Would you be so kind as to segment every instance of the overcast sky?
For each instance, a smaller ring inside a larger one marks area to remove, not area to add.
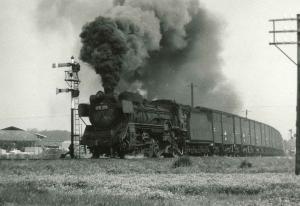
[[[250,110],[249,117],[253,119],[268,123],[280,130],[285,139],[288,135],[288,129],[292,128],[295,132],[296,104],[296,66],[292,63],[274,47],[267,45],[272,38],[268,32],[272,27],[268,19],[295,17],[297,13],[300,13],[300,1],[294,0],[279,0],[275,1],[269,0],[249,0],[245,1],[231,0],[217,1],[219,0],[207,0],[202,2],[212,13],[223,20],[225,25],[222,57],[224,61],[223,69],[226,75],[233,83],[236,87],[241,97],[244,104],[244,109]],[[291,46],[281,46],[287,53],[296,60],[296,45]],[[277,25],[279,29],[296,28],[296,22]],[[291,35],[283,35],[278,37],[278,40],[296,40],[296,34]],[[240,114],[244,113],[242,110]]]
[[[1,0],[0,15],[0,43],[1,49],[0,62],[1,66],[0,79],[1,106],[0,111],[0,128],[14,125],[21,128],[56,129],[69,129],[69,116],[70,96],[66,94],[55,95],[55,87],[65,87],[63,70],[50,68],[52,63],[68,61],[71,55],[77,55],[79,42],[79,33],[81,25],[85,22],[93,19],[112,4],[108,0],[93,0],[89,2],[85,14],[76,7],[55,12],[55,8],[47,8],[47,4],[40,8],[38,6],[41,1],[9,0]],[[271,23],[267,21],[272,18],[295,17],[300,11],[300,1],[294,0],[200,0],[201,6],[205,8],[221,22],[223,51],[220,53],[223,60],[223,72],[228,79],[235,87],[243,103],[243,108],[239,111],[239,115],[244,115],[247,108],[249,112],[249,118],[270,124],[279,130],[286,139],[290,128],[295,131],[296,103],[296,66],[292,63],[274,47],[269,46]],[[88,96],[99,89],[99,82],[98,77],[93,75],[93,71],[86,68],[85,73],[81,72],[82,82],[81,100],[87,103]],[[294,59],[296,55],[296,46],[282,46]],[[282,28],[295,28],[296,24],[289,23],[278,25]],[[295,40],[295,35],[282,36],[282,40]],[[70,21],[68,15],[73,16]]]

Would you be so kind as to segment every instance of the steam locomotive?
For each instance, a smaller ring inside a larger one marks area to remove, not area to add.
[[[193,108],[187,105],[183,105],[170,100],[159,100],[149,101],[145,99],[140,95],[136,93],[124,92],[117,96],[99,91],[96,95],[90,95],[90,104],[80,104],[78,108],[79,116],[89,118],[91,125],[87,125],[81,140],[81,144],[86,145],[92,153],[94,158],[98,158],[102,154],[117,156],[122,158],[127,154],[142,154],[148,157],[158,157],[163,156],[172,157],[185,154],[194,155],[279,155],[283,154],[283,142],[280,133],[275,129],[268,125],[232,114],[203,107],[197,107]]]

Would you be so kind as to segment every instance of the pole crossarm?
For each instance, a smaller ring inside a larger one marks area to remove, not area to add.
[[[295,21],[298,19],[296,18],[282,18],[278,19],[272,19],[268,20],[271,22],[278,21]]]
[[[300,33],[300,29],[298,28],[286,30],[276,30],[276,22],[283,21],[296,21],[298,22],[300,20],[298,16],[296,17],[298,18],[286,18],[274,19],[268,20],[273,23],[272,24],[273,27],[271,31],[268,32],[271,34],[272,34],[272,42],[269,43],[269,45],[273,45],[274,46],[295,65],[298,66],[298,63],[294,60],[282,49],[277,45],[295,45],[299,46],[300,44],[300,42],[298,38],[297,41],[277,41],[276,36],[276,34],[281,33],[285,34],[286,33],[297,33],[298,36]]]
[[[58,64],[54,63],[52,64],[52,68],[56,68],[67,67],[71,67],[72,65],[72,63],[56,63]]]
[[[300,44],[300,42],[271,42],[268,44],[273,45],[281,45],[286,44],[284,45],[293,44]]]
[[[300,30],[273,30],[269,31],[269,33],[295,33],[300,32]]]

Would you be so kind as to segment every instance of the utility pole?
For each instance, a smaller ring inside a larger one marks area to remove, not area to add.
[[[71,143],[69,147],[69,150],[71,158],[75,158],[74,147],[74,141],[77,136],[79,140],[80,134],[80,125],[78,113],[79,93],[79,85],[80,81],[79,78],[78,73],[80,70],[80,65],[79,63],[74,61],[74,57],[72,55],[71,60],[71,62],[67,63],[63,63],[53,64],[52,67],[54,68],[67,67],[71,67],[71,69],[67,70],[65,70],[65,82],[67,83],[68,87],[69,88],[61,89],[56,88],[56,94],[62,93],[64,92],[66,93],[71,92]],[[79,144],[79,151],[80,149],[80,142]]]
[[[245,110],[240,111],[243,112],[241,113],[245,112],[245,118],[248,119],[248,115],[251,111],[247,109]]]
[[[191,83],[191,106],[193,109],[194,105],[194,85],[195,84]]]
[[[194,91],[195,87],[197,87],[197,85],[196,85],[192,82],[189,86],[191,89],[191,106],[193,109],[194,105]]]
[[[297,14],[296,18],[274,19],[270,20],[271,23],[272,21],[273,26],[273,30],[268,33],[274,34],[273,35],[273,42],[270,43],[270,45],[273,45],[281,52],[293,63],[297,66],[297,93],[296,122],[296,148],[295,169],[295,174],[298,175],[300,174],[300,14]],[[289,41],[285,42],[278,42],[276,39],[276,34],[279,33],[297,33],[297,38],[296,42]],[[297,60],[295,61],[283,50],[277,45],[290,45],[292,44],[296,44],[297,46]],[[291,30],[276,30],[276,23],[279,22],[283,22],[290,21],[296,21],[297,23],[297,29]]]
[[[300,14],[297,14],[297,105],[296,109],[297,113],[296,122],[296,151],[295,174],[298,175],[299,175],[300,171],[300,131],[300,93],[299,95],[300,87]]]

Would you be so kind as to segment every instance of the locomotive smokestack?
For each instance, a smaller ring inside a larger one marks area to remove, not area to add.
[[[108,87],[104,88],[104,93],[107,94],[113,94],[114,92],[114,90],[110,88],[106,88]]]

